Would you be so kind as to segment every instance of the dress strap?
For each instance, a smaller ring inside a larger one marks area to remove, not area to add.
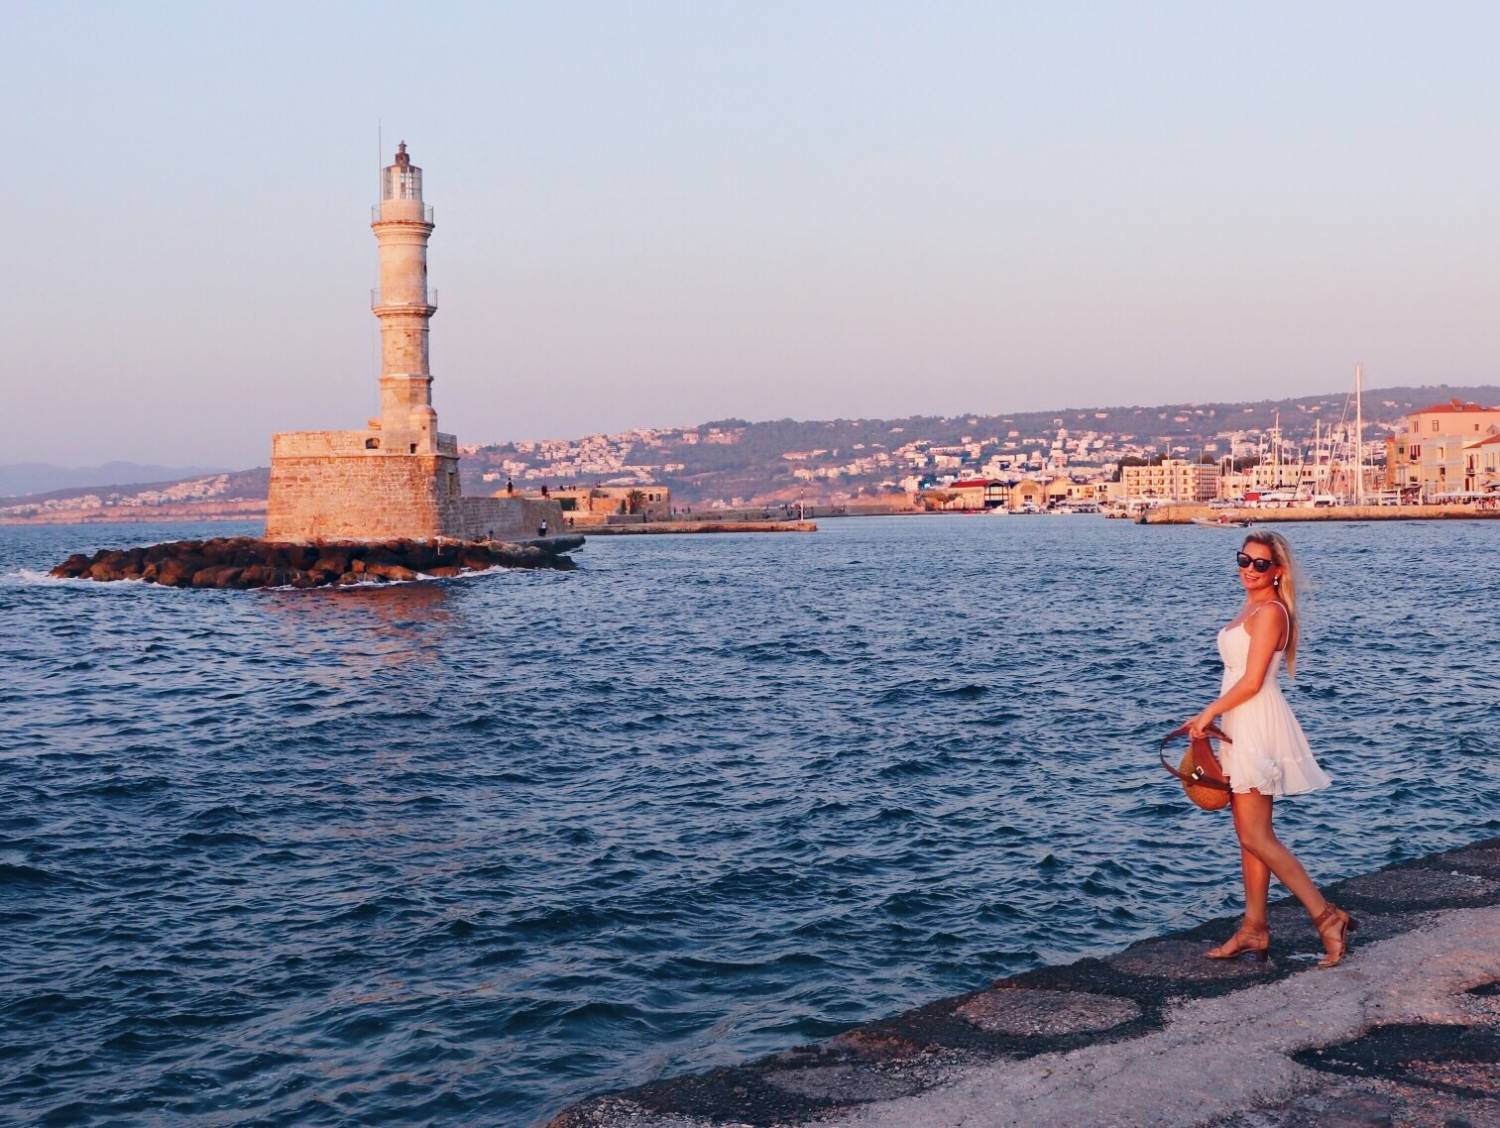
[[[1270,602],[1282,612],[1283,620],[1283,626],[1281,640],[1277,648],[1278,652],[1284,650],[1288,641],[1289,621],[1289,613],[1283,603],[1278,599],[1274,599]],[[1264,607],[1255,609],[1247,619],[1252,618],[1260,612]]]

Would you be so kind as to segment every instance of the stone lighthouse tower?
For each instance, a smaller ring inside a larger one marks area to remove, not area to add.
[[[379,253],[379,288],[372,295],[372,308],[380,324],[379,416],[369,419],[366,430],[285,432],[273,436],[266,539],[281,541],[526,537],[545,519],[552,529],[564,524],[555,500],[461,496],[457,438],[438,431],[429,364],[429,323],[437,304],[427,284],[427,244],[434,227],[431,207],[423,201],[422,170],[413,164],[402,141],[392,163],[381,171],[381,196],[372,221]]]
[[[432,209],[423,202],[421,169],[411,163],[404,140],[399,146],[393,163],[382,170],[381,196],[372,225],[379,246],[379,288],[372,297],[373,311],[380,321],[381,354],[379,427],[385,449],[427,454],[437,453],[437,419],[431,400],[432,378],[429,367],[429,321],[437,308],[427,285],[427,244],[433,230]]]

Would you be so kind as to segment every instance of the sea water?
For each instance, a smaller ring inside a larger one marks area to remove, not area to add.
[[[1238,608],[1237,530],[1141,526],[1091,517],[948,517],[827,520],[816,534],[597,538],[578,554],[578,572],[501,572],[452,581],[344,590],[227,593],[45,579],[45,569],[73,551],[256,530],[252,526],[0,528],[0,1122],[58,1124],[531,1124],[586,1094],[786,1048],[1040,964],[1108,952],[1158,932],[1238,909],[1237,853],[1227,817],[1194,810],[1155,761],[1159,736],[1213,699],[1219,680],[1213,634]],[[1288,695],[1335,787],[1278,804],[1277,828],[1321,880],[1500,833],[1500,617],[1494,609],[1500,522],[1283,525],[1305,567],[1303,649]]]

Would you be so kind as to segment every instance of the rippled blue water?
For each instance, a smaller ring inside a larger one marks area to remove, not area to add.
[[[223,593],[43,580],[37,573],[72,550],[240,530],[218,527],[0,529],[0,1110],[0,1119],[58,1124],[530,1123],[591,1092],[789,1046],[1040,963],[1115,949],[1136,938],[1236,909],[1238,890],[1228,819],[1191,810],[1154,761],[1153,737],[1206,703],[1218,686],[1213,633],[1237,607],[1233,532],[1072,518],[941,518],[828,521],[817,535],[597,538],[574,573],[512,572],[450,582],[350,591]],[[1279,825],[1316,876],[1329,879],[1500,831],[1500,625],[1494,587],[1500,522],[1294,526],[1309,577],[1302,673],[1288,694],[1337,787],[1280,805]]]

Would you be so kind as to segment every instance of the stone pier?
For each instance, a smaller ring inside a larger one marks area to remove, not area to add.
[[[1272,907],[1271,961],[1207,961],[1202,952],[1236,927],[1230,918],[1135,944],[1117,954],[1029,972],[854,1029],[822,1045],[801,1047],[743,1065],[661,1081],[583,1101],[557,1114],[549,1128],[708,1128],[813,1124],[846,1128],[1023,1128],[1210,1126],[1214,1128],[1352,1128],[1357,1125],[1500,1126],[1500,837],[1332,884],[1326,892],[1360,921],[1349,956],[1333,970],[1315,968],[1322,949],[1301,907],[1283,900]]]

